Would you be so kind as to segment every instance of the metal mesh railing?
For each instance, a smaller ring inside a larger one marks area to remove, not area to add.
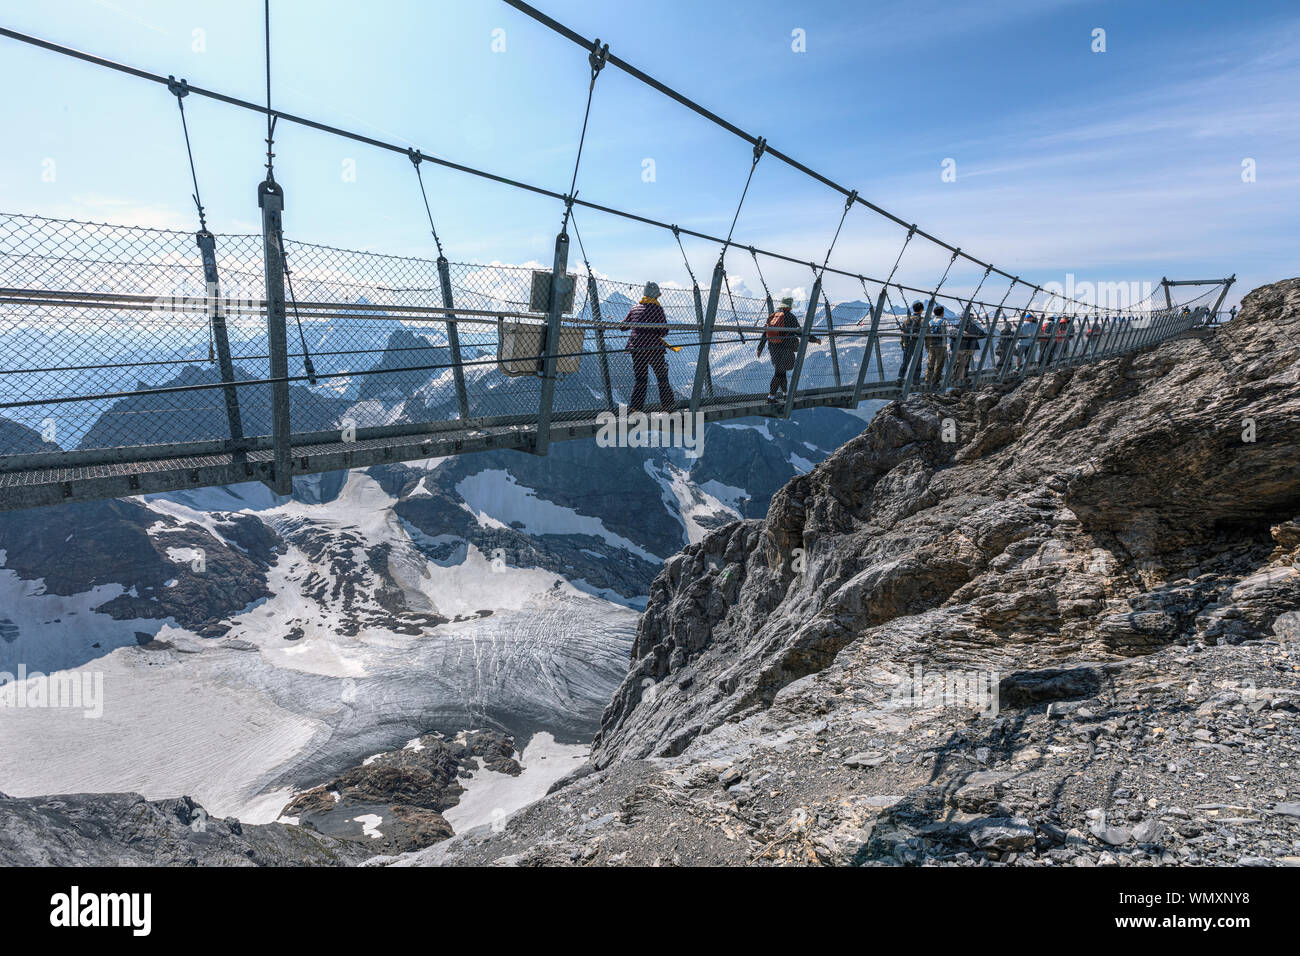
[[[261,235],[222,235],[215,240],[219,295],[207,287],[194,233],[103,225],[19,215],[0,215],[0,465],[18,455],[76,451],[88,455],[149,447],[228,446],[232,441],[229,397],[234,396],[245,441],[266,443],[272,434],[272,396]],[[308,435],[354,425],[359,429],[497,422],[536,423],[542,392],[539,376],[503,374],[500,333],[505,322],[536,330],[539,361],[547,318],[533,300],[534,269],[500,265],[446,264],[453,307],[445,308],[438,262],[286,241],[294,298],[289,307],[289,407],[293,434]],[[898,388],[906,360],[919,388],[1001,380],[1134,349],[1205,321],[1210,292],[1189,303],[1190,310],[1051,318],[1051,330],[981,314],[918,335],[905,325],[891,296],[889,310],[874,315],[872,302],[818,303],[802,364],[789,371],[801,395],[827,391],[847,400],[870,386]],[[710,291],[664,285],[659,298],[667,319],[664,354],[673,403],[682,408],[697,390],[701,405],[763,399],[773,382],[769,348],[756,355],[765,336],[766,300],[719,291],[711,337],[701,327]],[[574,306],[565,313],[553,407],[557,422],[593,414],[631,398],[634,375],[623,318],[641,296],[641,285],[575,272]],[[233,376],[222,382],[216,305],[228,336]],[[961,299],[940,295],[955,319],[964,318]],[[939,375],[925,374],[940,343]],[[314,382],[307,377],[303,345],[315,369]],[[708,338],[707,359],[697,383],[700,354]],[[464,412],[458,397],[457,369],[464,382]],[[650,375],[650,404],[662,397]],[[794,311],[802,326],[807,306]]]

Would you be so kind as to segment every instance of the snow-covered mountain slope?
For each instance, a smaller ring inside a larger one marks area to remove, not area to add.
[[[75,709],[0,708],[0,791],[17,796],[79,791],[137,791],[152,799],[189,793],[215,815],[235,814],[250,822],[273,819],[293,794],[422,734],[491,727],[514,734],[522,751],[541,732],[564,744],[586,744],[626,667],[639,609],[663,560],[721,523],[764,511],[773,492],[862,429],[861,419],[834,409],[815,409],[794,418],[708,426],[702,457],[690,459],[680,450],[599,448],[593,440],[557,443],[545,458],[504,451],[299,479],[292,499],[278,499],[259,483],[0,515],[0,672],[60,671],[103,678],[103,716],[92,721]]]

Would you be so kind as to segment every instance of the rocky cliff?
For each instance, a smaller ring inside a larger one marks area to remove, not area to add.
[[[416,861],[1067,863],[1292,862],[1300,860],[1296,768],[1300,755],[1300,279],[1250,292],[1235,323],[1132,355],[999,388],[917,397],[885,407],[861,436],[775,494],[765,519],[729,523],[669,560],[655,582],[635,640],[631,670],[605,712],[591,763],[580,775],[513,819],[503,834],[470,833],[424,852]]]

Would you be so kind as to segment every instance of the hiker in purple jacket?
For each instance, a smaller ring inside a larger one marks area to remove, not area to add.
[[[648,386],[649,370],[654,371],[658,386],[660,399],[660,411],[671,411],[677,403],[669,381],[665,352],[667,345],[664,337],[668,331],[666,316],[658,300],[660,289],[656,282],[646,282],[640,302],[630,310],[620,328],[630,331],[626,348],[633,360],[634,384],[628,411],[642,411]]]

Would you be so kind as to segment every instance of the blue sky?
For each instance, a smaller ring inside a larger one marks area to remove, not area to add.
[[[1134,282],[1238,273],[1231,301],[1261,283],[1296,274],[1300,256],[1300,9],[1293,2],[1175,3],[1018,0],[976,4],[949,2],[590,2],[547,0],[537,5],[585,35],[608,41],[617,54],[882,206],[1012,273],[1041,281]],[[568,187],[589,73],[583,51],[495,0],[272,0],[274,100],[280,108],[561,191]],[[0,206],[2,210],[192,229],[195,221],[175,101],[163,88],[0,39],[1,122],[11,134],[0,154]],[[611,67],[598,80],[579,186],[583,198],[725,235],[750,162],[749,146]],[[259,102],[264,95],[260,1],[166,3],[160,0],[0,0],[0,24]],[[432,253],[413,171],[402,157],[283,123],[277,133],[277,177],[287,190],[286,234],[305,241],[418,255]],[[561,204],[438,168],[425,167],[431,200],[449,258],[485,262],[549,261]],[[264,121],[255,114],[191,96],[187,108],[210,225],[215,231],[257,231],[256,185],[262,176]],[[736,233],[741,240],[821,261],[843,205],[840,196],[769,157],[760,163]],[[671,234],[580,210],[579,222],[594,268],[619,279],[687,281]],[[857,273],[888,274],[904,231],[860,207],[851,212],[832,262]],[[929,286],[945,266],[948,254],[913,243],[899,270],[902,281]],[[781,290],[808,287],[810,270],[766,261],[763,272]],[[694,270],[707,281],[717,247],[688,240]],[[758,289],[748,257],[732,252],[728,271]],[[949,287],[970,290],[983,270],[955,268]],[[861,296],[861,288],[838,278],[828,285],[835,300]],[[1095,28],[1105,29],[1106,52],[1092,52]],[[793,30],[805,31],[806,52],[792,50]],[[1254,160],[1256,181],[1241,181],[1245,159]],[[946,158],[955,161],[955,182],[940,177]],[[654,159],[655,181],[642,181],[645,159]],[[491,50],[496,29],[504,30],[505,52]],[[54,182],[42,181],[46,160],[54,160]]]

